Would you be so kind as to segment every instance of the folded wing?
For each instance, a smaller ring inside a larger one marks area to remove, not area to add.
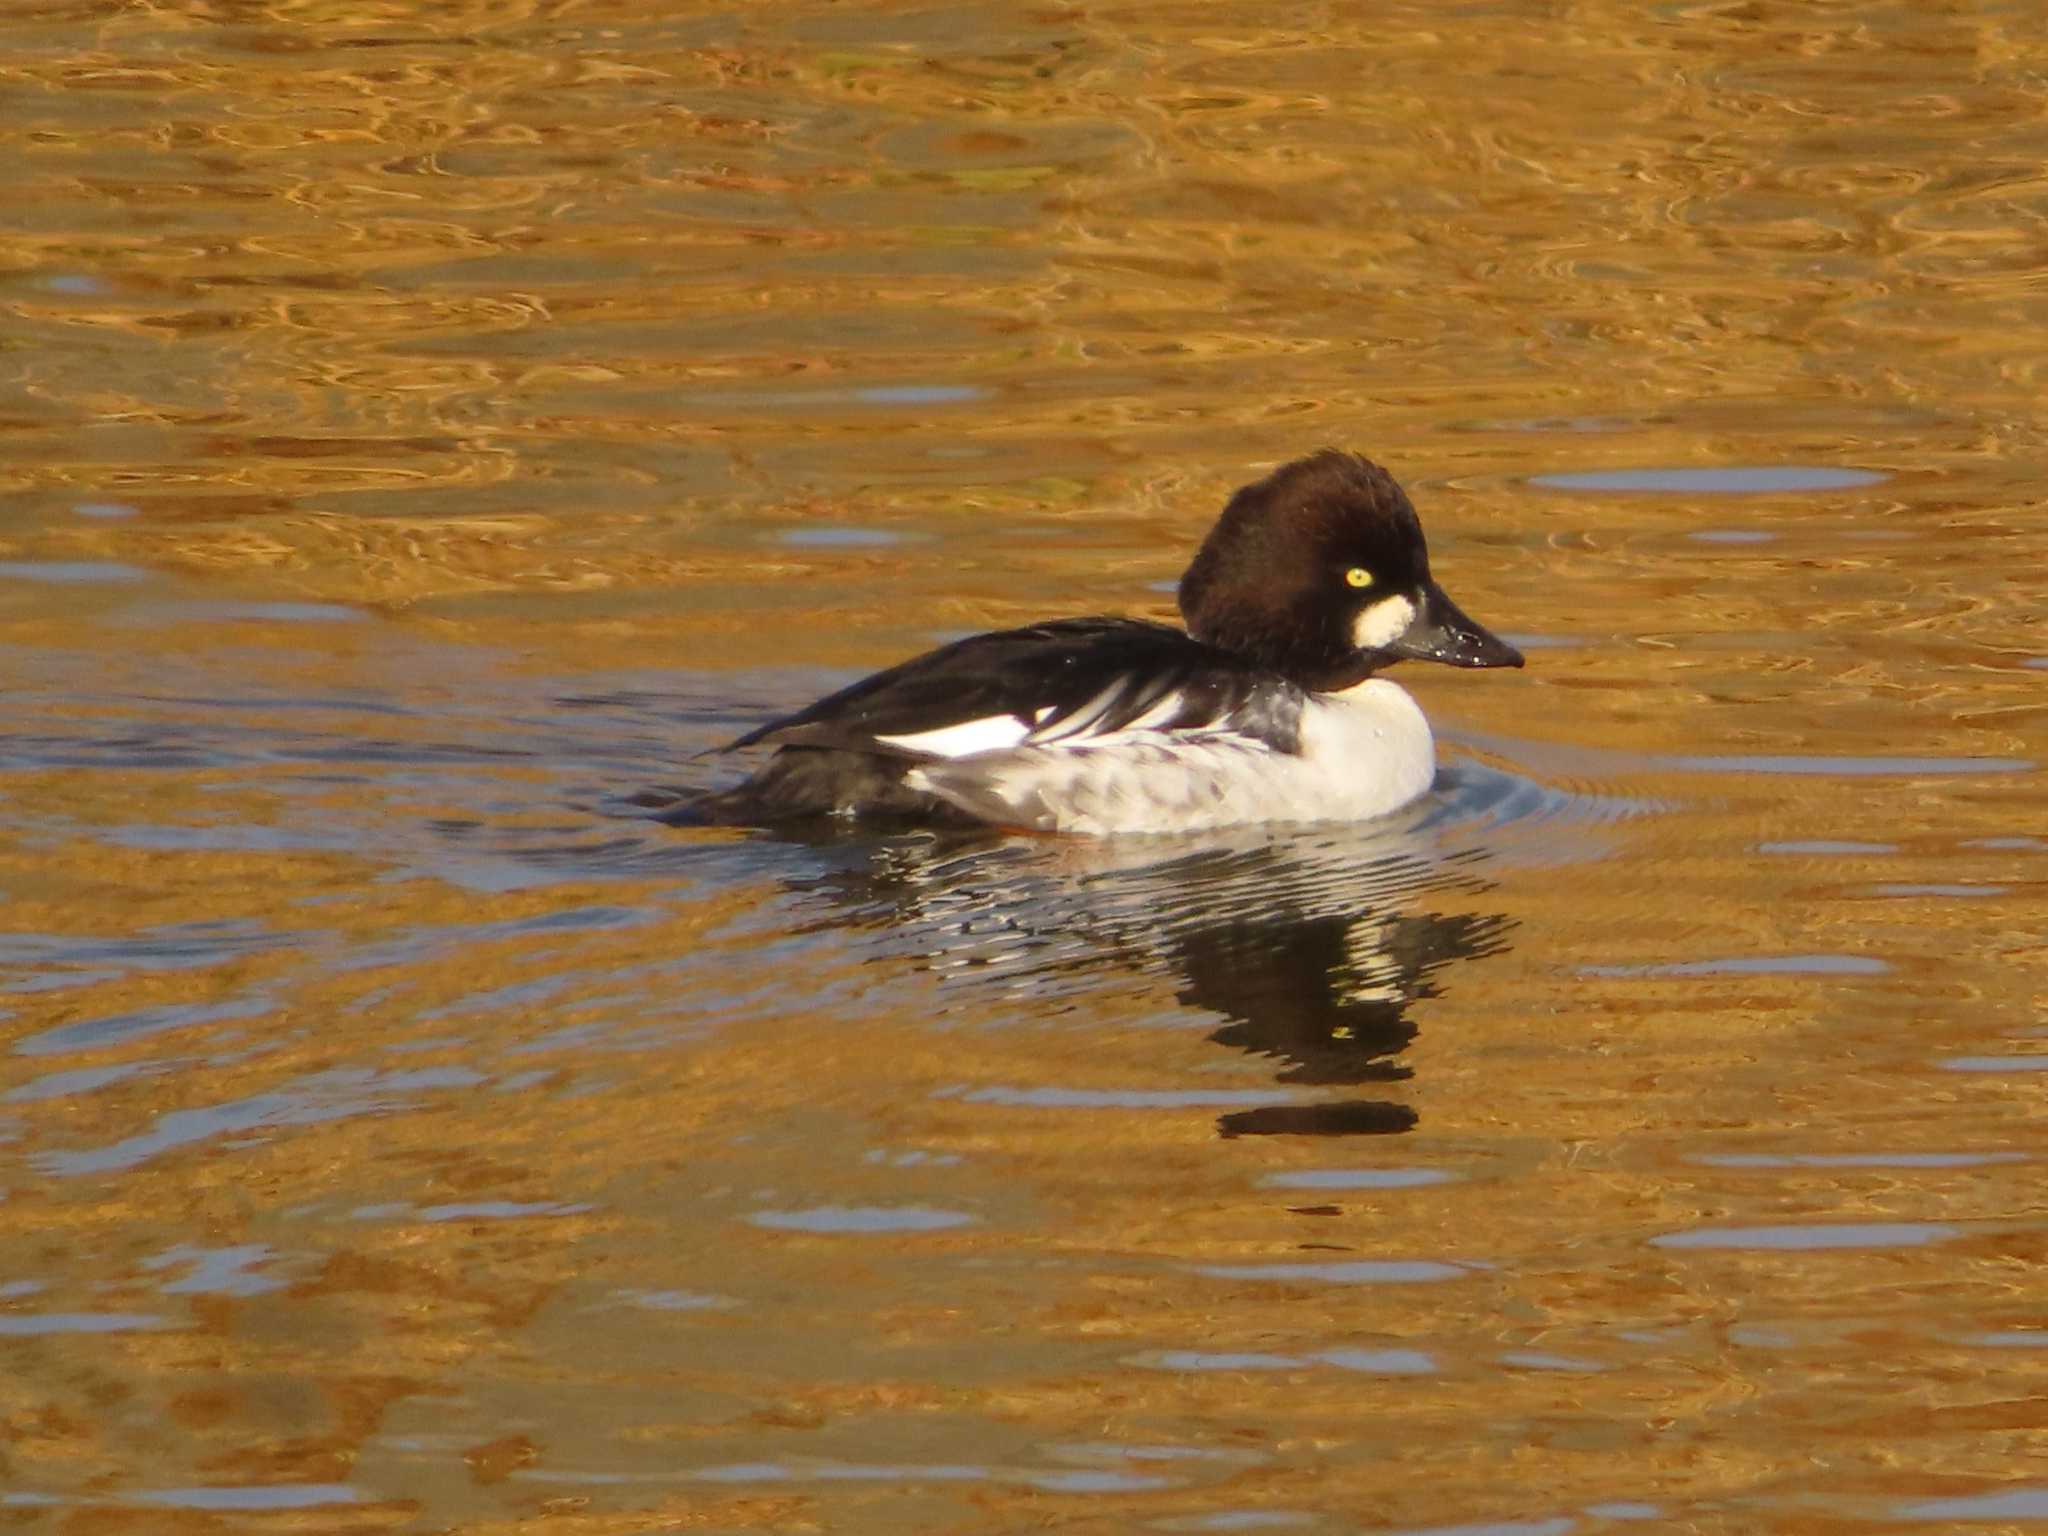
[[[1299,700],[1277,696],[1274,681],[1232,656],[1166,626],[1128,619],[1097,618],[1066,620],[974,636],[879,673],[735,740],[733,749],[762,744],[857,751],[925,763],[1021,748],[1082,748],[1132,733],[1227,733],[1267,749],[1292,752]]]

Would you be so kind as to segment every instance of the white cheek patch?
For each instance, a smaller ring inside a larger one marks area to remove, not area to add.
[[[1398,594],[1390,594],[1363,608],[1354,619],[1351,633],[1354,646],[1361,650],[1383,649],[1406,631],[1416,618],[1416,605],[1408,598]]]
[[[1012,715],[1003,714],[971,720],[923,732],[903,735],[876,735],[877,742],[909,751],[950,758],[955,758],[1012,747],[1023,739],[1028,729],[1023,721]]]

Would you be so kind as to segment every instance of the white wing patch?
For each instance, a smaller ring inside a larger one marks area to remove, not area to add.
[[[1104,722],[1133,694],[1132,677],[1119,677],[1072,712],[1048,718],[1050,711],[1041,711],[1024,743],[1033,746],[1094,747],[1122,741],[1137,735],[1153,735],[1185,710],[1187,702],[1181,690],[1167,689],[1132,715],[1105,729]],[[1173,735],[1217,729],[1220,722],[1202,724],[1189,722]]]
[[[1111,710],[1129,685],[1129,677],[1118,677],[1072,712],[1043,721],[1030,731],[1029,740],[1035,746],[1099,735],[1094,728]]]
[[[1136,715],[1105,728],[1134,692],[1131,676],[1118,677],[1074,709],[1062,714],[1052,705],[1034,710],[1029,723],[1018,714],[990,715],[914,733],[874,736],[877,743],[909,752],[956,760],[1023,746],[1089,748],[1160,734],[1158,729],[1182,711],[1186,701],[1181,691],[1169,689],[1146,705]],[[1214,731],[1217,725],[1193,727],[1198,732]]]
[[[1000,714],[961,722],[918,733],[899,735],[877,735],[874,740],[907,751],[949,758],[957,758],[1014,747],[1026,738],[1029,728],[1016,715]]]
[[[1152,730],[1165,724],[1181,711],[1185,701],[1180,692],[1170,690],[1121,727],[1120,731],[1138,732]]]

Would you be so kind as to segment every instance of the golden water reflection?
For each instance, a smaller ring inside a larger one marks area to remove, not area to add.
[[[2040,419],[2045,42],[2024,6],[944,7],[210,3],[25,5],[0,18],[0,594],[5,1196],[0,1202],[0,1517],[56,1530],[413,1529],[1591,1531],[1633,1522],[1735,1532],[2048,1519],[2038,1156],[2043,1055]],[[1169,582],[1231,487],[1324,441],[1369,451],[1414,490],[1440,567],[1532,657],[1513,678],[1414,675],[1451,763],[1438,795],[1393,823],[1176,847],[683,835],[636,815],[632,796],[734,771],[696,751],[944,635],[1071,612],[1170,613]]]

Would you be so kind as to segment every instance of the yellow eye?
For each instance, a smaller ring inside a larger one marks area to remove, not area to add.
[[[1345,579],[1351,587],[1363,589],[1372,585],[1374,578],[1366,568],[1353,566],[1345,572]]]

